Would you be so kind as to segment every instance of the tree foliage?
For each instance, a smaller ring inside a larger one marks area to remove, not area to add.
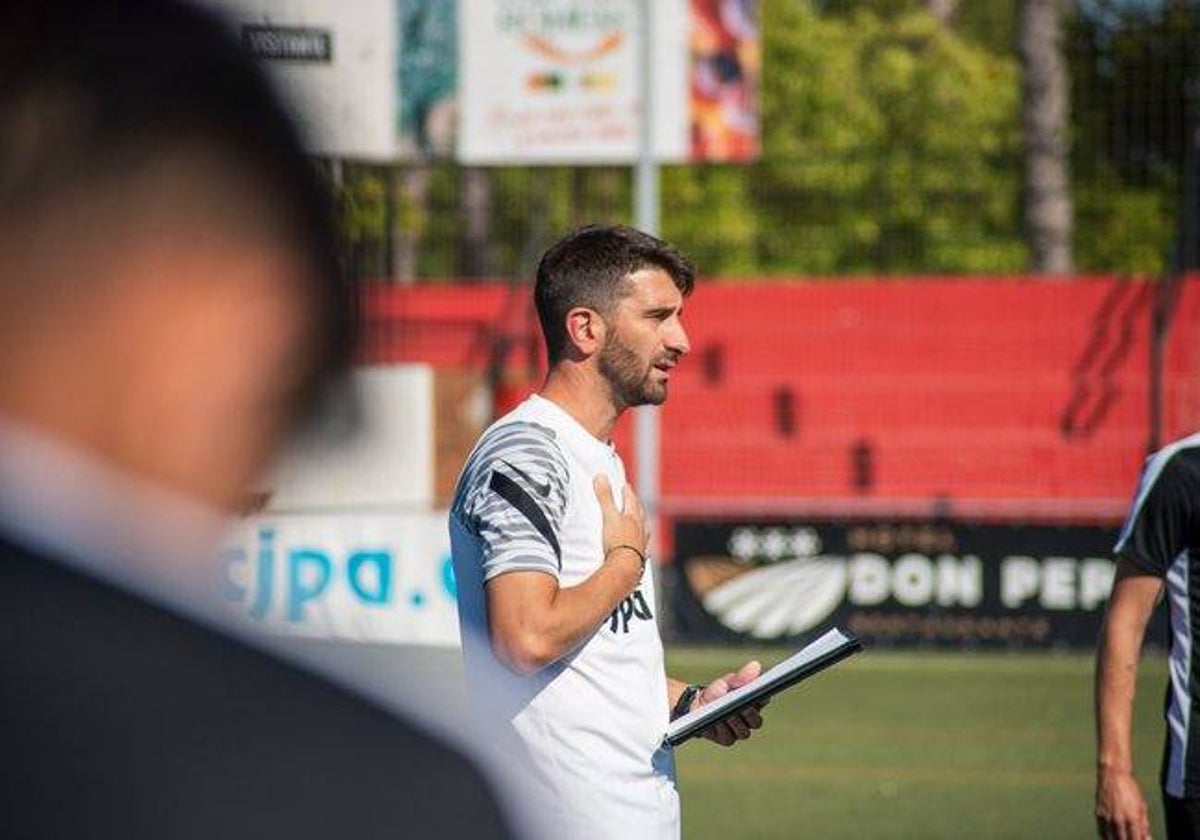
[[[662,174],[662,233],[695,257],[705,274],[722,276],[888,274],[1012,273],[1028,269],[1028,254],[1020,223],[1019,79],[1014,46],[1016,0],[960,3],[951,23],[938,21],[919,0],[759,0],[764,59],[761,92],[762,157],[751,166],[683,165],[665,167]],[[1068,20],[1067,48],[1072,78],[1072,186],[1077,212],[1075,255],[1080,270],[1156,274],[1163,270],[1173,237],[1181,179],[1185,81],[1198,70],[1195,15],[1184,0],[1078,0]],[[493,254],[500,275],[529,277],[537,253],[565,230],[587,222],[631,222],[631,175],[627,168],[518,167],[491,170]],[[359,265],[383,265],[362,255],[382,227],[375,215],[393,207],[392,228],[419,233],[418,275],[432,277],[464,274],[461,170],[445,163],[434,166],[429,192],[418,201],[402,195],[385,202],[378,171],[345,178],[347,218]]]
[[[1014,61],[964,39],[912,4],[862,4],[844,14],[823,13],[800,0],[763,0],[764,74],[762,103],[762,161],[748,168],[674,167],[666,174],[664,232],[696,254],[707,271],[724,274],[812,274],[1019,271],[1026,261],[1017,218],[1017,81]]]
[[[1071,28],[1074,112],[1073,175],[1079,219],[1076,247],[1078,265],[1088,270],[1160,275],[1168,268],[1177,228],[1185,161],[1188,85],[1200,84],[1200,9],[1185,0],[1080,0]]]

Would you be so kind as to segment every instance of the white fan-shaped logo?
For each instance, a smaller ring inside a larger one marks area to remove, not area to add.
[[[801,558],[765,565],[742,573],[709,589],[702,597],[704,608],[732,629],[763,639],[799,634],[816,626],[836,610],[846,595],[848,577],[847,566],[844,558],[823,556]]]

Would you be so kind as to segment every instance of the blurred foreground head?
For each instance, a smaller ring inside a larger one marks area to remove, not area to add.
[[[337,268],[336,243],[329,202],[291,124],[260,71],[221,24],[201,11],[163,0],[42,0],[0,5],[0,358],[0,416],[56,435],[134,475],[223,508],[237,507],[288,431],[316,410],[328,387],[348,364],[354,342],[350,297]]]

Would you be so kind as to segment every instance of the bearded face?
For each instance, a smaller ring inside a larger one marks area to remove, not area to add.
[[[672,370],[689,348],[687,336],[681,322],[683,296],[668,273],[656,267],[636,271],[626,279],[621,297],[606,311],[593,310],[604,323],[603,341],[596,355],[598,372],[607,384],[614,405],[618,411],[634,406],[662,404],[667,399],[668,383]]]
[[[632,407],[642,405],[660,405],[667,399],[668,376],[666,372],[675,365],[678,355],[670,351],[655,353],[642,353],[626,342],[616,330],[611,330],[599,357],[599,370],[608,382],[617,403],[622,407]]]

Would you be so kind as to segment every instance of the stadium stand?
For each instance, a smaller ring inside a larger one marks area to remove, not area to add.
[[[1127,506],[1149,438],[1149,355],[1152,282],[1111,277],[1042,278],[1026,277],[705,283],[687,305],[685,317],[694,353],[676,372],[662,418],[663,504],[665,512],[797,512],[830,509],[894,514],[942,512],[985,517],[1112,520]],[[374,286],[366,297],[367,363],[422,361],[444,370],[474,370],[490,378],[502,403],[512,403],[536,383],[543,360],[525,286],[492,283],[466,286]],[[1164,362],[1163,440],[1200,427],[1200,345],[1193,339],[1200,322],[1200,276],[1192,276],[1182,287]],[[627,421],[617,437],[623,453],[632,454]]]

